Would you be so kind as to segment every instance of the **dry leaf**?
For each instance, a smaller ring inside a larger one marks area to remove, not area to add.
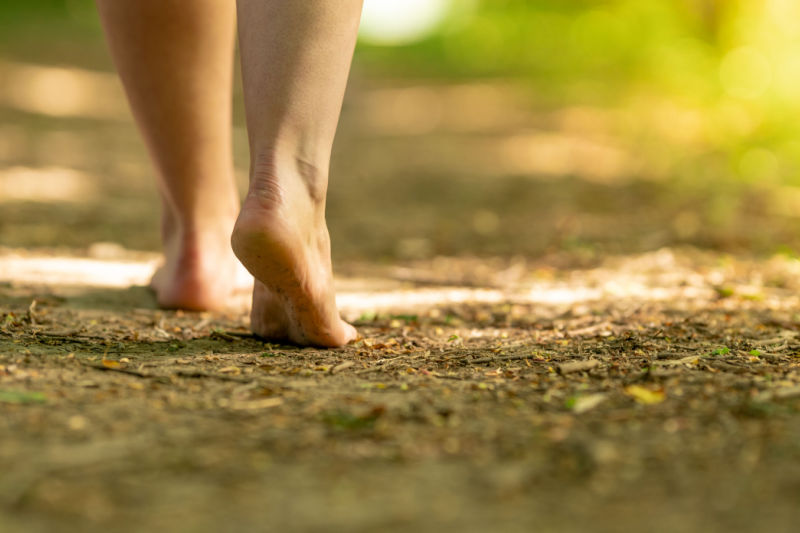
[[[637,385],[632,385],[625,388],[625,392],[639,403],[647,405],[657,404],[663,402],[667,396],[663,390],[653,390]]]
[[[577,397],[572,406],[572,410],[576,413],[582,413],[590,410],[596,407],[606,399],[606,395],[601,393],[593,394]]]

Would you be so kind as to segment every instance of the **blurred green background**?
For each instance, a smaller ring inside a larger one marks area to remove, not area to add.
[[[686,245],[757,255],[800,251],[800,141],[795,126],[800,109],[800,3],[793,0],[434,0],[401,2],[366,0],[365,16],[333,162],[329,217],[336,259],[412,260],[440,255],[567,255],[580,262],[591,262],[603,255]],[[92,1],[80,0],[5,0],[0,8],[0,242],[7,246],[84,248],[97,241],[112,241],[134,249],[158,249],[157,210],[150,168],[114,77]],[[237,177],[244,184],[247,158],[239,87],[234,116]]]

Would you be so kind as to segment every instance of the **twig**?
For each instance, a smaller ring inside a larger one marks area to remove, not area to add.
[[[255,380],[252,379],[235,377],[216,374],[212,374],[199,371],[191,371],[179,370],[172,375],[188,378],[210,378],[222,381],[228,381],[242,383],[249,383]]]
[[[224,340],[229,342],[234,341],[238,338],[229,333],[221,330],[213,330],[209,336],[210,339],[219,339]]]
[[[78,332],[51,332],[35,330],[32,330],[26,333],[32,336],[46,337],[60,340],[76,342],[88,340],[100,340],[105,341],[109,340],[109,337],[96,335],[92,335]]]
[[[227,330],[223,332],[227,335],[234,337],[253,339],[259,339],[259,337],[254,334],[250,332],[240,332]]]
[[[353,372],[353,374],[358,375],[366,374],[376,372],[386,371],[390,371],[397,367],[372,366],[372,367],[364,368]]]
[[[171,383],[170,377],[164,375],[143,373],[138,371],[122,367],[116,368],[103,365],[96,365],[85,363],[80,363],[84,366],[95,370],[115,372],[133,376],[145,379],[152,379],[164,383]],[[174,376],[188,378],[207,378],[240,383],[252,383],[254,379],[243,378],[207,373],[199,371],[192,371],[180,370],[170,375]]]
[[[798,335],[794,332],[790,332],[787,334],[783,334],[777,337],[767,339],[757,340],[752,341],[752,344],[762,346],[780,344],[784,344],[793,339]]]
[[[193,330],[198,331],[199,331],[203,329],[211,323],[212,321],[211,317],[206,317],[192,327]]]
[[[251,400],[234,402],[230,404],[229,408],[236,410],[255,410],[276,407],[282,405],[284,401],[282,397],[274,397],[270,398],[266,398]]]
[[[354,366],[356,364],[352,361],[346,361],[334,366],[329,370],[330,374],[335,374],[341,371],[350,367]]]
[[[602,323],[578,329],[572,330],[567,329],[565,332],[568,336],[590,335],[598,332],[598,331],[613,327],[615,325],[610,322],[604,322]]]
[[[558,372],[563,375],[565,374],[589,370],[600,366],[601,362],[595,359],[591,359],[589,360],[579,361],[564,363],[557,366]]]
[[[693,362],[699,361],[703,357],[696,355],[691,355],[680,359],[672,360],[664,360],[654,361],[652,364],[655,366],[676,366],[684,364],[689,364]]]
[[[654,368],[649,371],[648,374],[650,377],[657,378],[671,377],[674,376],[679,375],[684,371],[679,369],[674,369],[668,370],[664,369]]]
[[[688,351],[713,350],[717,345],[712,344],[708,343],[693,345],[669,344],[670,347],[681,349]]]
[[[715,369],[720,370],[727,372],[736,373],[741,374],[750,372],[751,370],[745,367],[740,366],[733,364],[721,361],[714,361],[710,362],[710,366]]]
[[[465,379],[464,377],[453,375],[441,374],[432,372],[428,374],[428,375],[441,379],[463,380]]]
[[[531,359],[535,357],[530,354],[516,354],[512,355],[493,357],[486,357],[468,360],[466,362],[470,364],[480,364],[496,362],[518,360]]]
[[[169,383],[170,381],[168,377],[161,375],[151,374],[147,374],[134,370],[120,367],[120,368],[109,367],[102,365],[96,365],[85,363],[80,363],[84,366],[95,370],[120,373],[146,379],[152,379],[164,383]]]
[[[36,310],[37,300],[33,299],[27,310],[26,316],[31,326],[36,325]]]
[[[786,358],[788,354],[783,354],[764,352],[760,352],[757,357],[764,359],[771,362],[779,362]]]
[[[153,330],[154,330],[156,334],[164,340],[174,340],[174,336],[169,333],[165,330],[159,326],[154,326]]]

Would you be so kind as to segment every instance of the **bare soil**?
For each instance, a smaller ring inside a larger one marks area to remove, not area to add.
[[[171,531],[586,531],[793,531],[800,512],[800,331],[795,260],[750,261],[688,250],[610,259],[597,269],[542,269],[552,258],[530,265],[512,282],[480,272],[481,261],[414,262],[391,271],[405,275],[404,290],[466,284],[509,289],[507,301],[410,307],[365,314],[356,322],[363,338],[339,351],[268,344],[248,334],[245,313],[197,314],[157,310],[146,288],[109,289],[5,283],[0,288],[4,309],[0,317],[0,528],[4,531],[138,531],[159,528]],[[606,296],[525,303],[525,286],[562,294],[605,286]],[[608,295],[623,279],[641,288],[617,299]],[[344,270],[388,274],[373,267],[355,264]],[[663,298],[671,289],[684,296]],[[427,280],[409,280],[426,271]]]
[[[721,157],[699,141],[675,145],[672,125],[654,122],[659,110],[595,108],[583,101],[545,109],[530,88],[504,80],[375,79],[357,57],[333,160],[328,215],[344,310],[363,338],[340,350],[302,349],[265,343],[249,335],[244,306],[217,315],[159,311],[147,289],[45,278],[23,268],[8,272],[9,258],[35,254],[55,265],[66,256],[146,261],[133,252],[158,250],[158,201],[151,168],[98,33],[78,31],[67,23],[0,36],[0,394],[0,532],[36,531],[555,531],[797,531],[800,508],[800,264],[790,249],[800,250],[800,203],[795,188],[776,182],[742,183],[723,162],[716,173],[696,173],[697,159]],[[245,185],[248,159],[240,98],[237,91],[234,140],[237,180]]]

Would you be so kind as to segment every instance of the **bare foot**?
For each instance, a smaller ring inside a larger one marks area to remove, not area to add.
[[[245,290],[252,286],[252,279],[247,274],[230,249],[229,238],[232,220],[214,222],[209,221],[208,228],[189,231],[177,231],[168,214],[163,225],[164,254],[165,258],[164,264],[156,271],[149,286],[155,291],[158,303],[163,308],[199,311],[223,309],[230,304],[232,294],[237,290]]]
[[[255,170],[247,196],[233,231],[232,242],[234,253],[256,279],[251,317],[251,327],[254,333],[267,339],[286,340],[301,345],[332,347],[343,345],[357,337],[356,330],[340,318],[336,305],[330,256],[330,242],[324,215],[326,182],[311,169],[298,164],[286,171],[271,165],[263,165]]]

